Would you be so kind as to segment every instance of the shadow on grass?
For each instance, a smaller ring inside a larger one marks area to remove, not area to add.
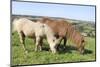
[[[79,51],[75,48],[77,47],[66,45],[68,46],[65,46],[61,44],[57,47],[57,50],[59,54],[72,53],[72,51]],[[84,54],[92,54],[94,52],[92,50],[86,49],[84,50]],[[50,51],[50,50],[49,46],[46,45],[42,47],[42,51]],[[32,50],[28,49],[29,52],[34,51],[32,48]]]
[[[48,45],[49,44],[45,44],[43,45],[42,46],[42,51],[50,51],[50,49]],[[35,47],[34,45],[33,49],[26,49],[30,52],[35,51]]]
[[[72,53],[72,50],[76,50],[76,48],[72,46],[69,46],[59,45],[59,47],[57,47],[57,49],[59,52],[59,54],[70,53]]]
[[[50,51],[50,48],[48,47],[43,47],[42,50],[45,51]]]
[[[57,49],[59,52],[59,54],[68,53],[72,53],[73,49],[75,51],[79,51],[75,48],[77,47],[72,46],[68,46],[60,45],[59,46]],[[84,50],[84,54],[92,54],[94,52],[92,50],[86,49]]]
[[[84,54],[92,54],[94,52],[91,50],[85,49]]]

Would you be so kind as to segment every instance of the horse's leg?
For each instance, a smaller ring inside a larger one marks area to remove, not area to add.
[[[64,37],[64,50],[66,47],[67,38],[65,37]]]
[[[39,50],[42,51],[42,50],[43,38],[41,38],[39,44],[40,42],[39,46]]]
[[[25,42],[24,44],[25,38],[25,34],[24,36],[23,32],[19,32],[18,34],[19,34],[21,44],[26,54],[27,52],[27,50],[25,48]]]
[[[35,51],[37,51],[40,43],[40,36],[36,36],[36,46],[35,44],[36,48],[35,46]]]
[[[57,46],[57,50],[61,50],[60,49],[59,47],[63,39],[61,36],[59,39],[59,44]]]
[[[36,37],[31,38],[33,39],[33,44],[36,44]],[[33,48],[33,50],[34,50],[34,49]]]
[[[36,43],[36,37],[33,38],[34,44]]]
[[[64,36],[64,46],[66,46],[66,40],[67,40]]]

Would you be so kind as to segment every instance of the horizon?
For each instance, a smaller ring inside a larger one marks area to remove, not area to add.
[[[96,22],[92,21],[82,20],[69,18],[58,17],[50,17],[52,18],[58,18],[63,19],[61,18],[65,19],[78,21],[83,21],[91,23],[91,22],[94,23]],[[11,15],[18,16],[23,16],[36,17],[44,17],[42,16],[29,15],[21,15],[17,14],[13,14]],[[45,17],[49,17],[51,16],[43,16]]]

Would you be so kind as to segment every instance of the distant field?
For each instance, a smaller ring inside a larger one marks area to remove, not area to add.
[[[20,44],[19,37],[17,33],[14,33],[14,35],[12,35],[12,46],[11,44],[12,48],[12,56],[11,54],[12,62],[11,61],[12,65],[20,65],[35,64],[44,64],[55,63],[72,62],[87,61],[93,61],[97,60],[95,58],[95,45],[96,47],[95,42],[95,38],[91,37],[86,37],[85,40],[86,40],[85,53],[84,55],[79,54],[78,51],[77,52],[68,40],[67,50],[66,48],[66,50],[61,52],[58,54],[53,54],[50,52],[48,43],[45,41],[44,42],[43,47],[44,45],[43,49],[44,47],[43,51],[39,52],[36,52],[34,51],[35,45],[32,39],[26,38],[25,42],[27,50],[29,51],[27,55],[24,54],[24,51],[21,45]]]

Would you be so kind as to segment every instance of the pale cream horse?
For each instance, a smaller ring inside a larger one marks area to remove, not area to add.
[[[52,53],[56,53],[57,49],[56,51],[57,44],[59,44],[60,37],[59,39],[56,38],[54,33],[51,28],[47,25],[39,22],[40,21],[34,22],[26,18],[21,18],[19,19],[14,19],[13,24],[13,31],[11,32],[17,31],[19,35],[20,39],[20,41],[26,53],[28,52],[26,51],[24,41],[25,41],[25,37],[27,37],[31,38],[36,39],[36,45],[35,50],[36,52],[39,48],[40,52],[42,49],[42,41],[44,37],[46,37],[49,44],[50,48],[52,52]]]

